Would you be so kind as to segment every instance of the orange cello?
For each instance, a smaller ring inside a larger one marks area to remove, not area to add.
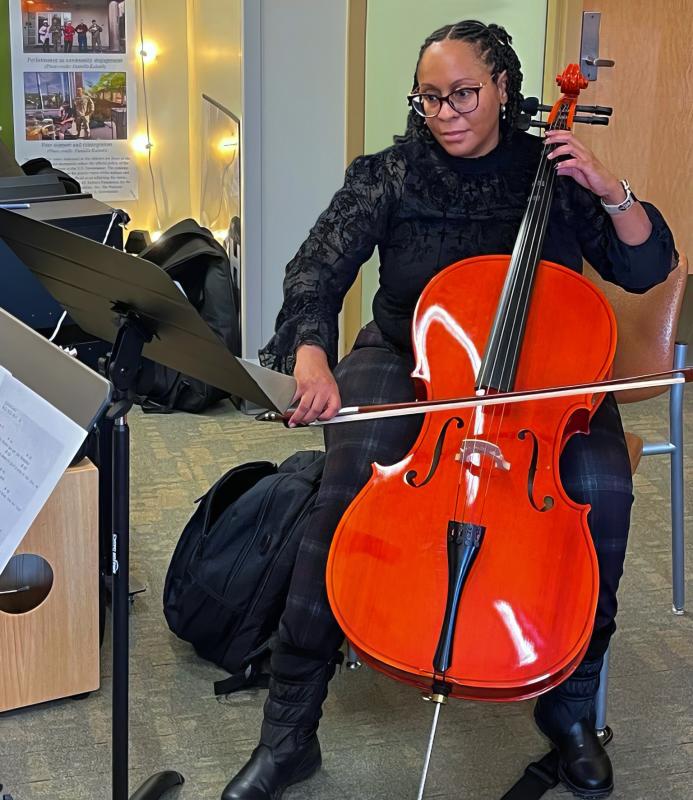
[[[561,485],[558,466],[562,449],[571,434],[585,430],[603,395],[589,392],[579,396],[426,415],[420,435],[408,456],[388,468],[374,464],[372,477],[347,510],[335,534],[327,567],[327,588],[332,609],[347,638],[365,662],[383,672],[427,691],[440,706],[447,696],[492,701],[518,700],[538,695],[563,681],[579,664],[590,640],[598,593],[597,560],[587,524],[588,507],[571,501]],[[416,366],[413,376],[426,400],[596,382],[609,376],[616,343],[615,319],[607,301],[589,281],[563,266],[539,260],[556,176],[546,146],[542,155],[512,256],[470,257],[447,268],[429,282],[416,307],[412,332]],[[588,84],[572,64],[557,79],[563,93],[548,117],[549,128],[568,129],[572,126],[579,90]]]

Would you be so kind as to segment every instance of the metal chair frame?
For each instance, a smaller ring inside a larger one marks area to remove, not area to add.
[[[683,449],[683,411],[684,383],[671,386],[669,400],[669,441],[644,444],[642,456],[657,455],[670,455],[672,542],[672,612],[676,615],[683,615],[685,610],[685,569],[684,488]],[[600,676],[600,686],[595,703],[597,733],[601,738],[605,738],[611,733],[606,723],[609,664],[609,653],[607,650]],[[675,342],[673,368],[678,369],[686,366],[688,344],[681,342]]]

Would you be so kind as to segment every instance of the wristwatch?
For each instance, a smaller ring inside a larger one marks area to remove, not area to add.
[[[624,190],[626,195],[624,200],[617,204],[606,204],[602,197],[601,203],[605,211],[610,215],[618,215],[628,210],[636,201],[636,199],[627,180],[623,179],[619,181]]]

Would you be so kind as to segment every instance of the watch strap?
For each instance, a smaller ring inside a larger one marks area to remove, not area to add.
[[[607,213],[611,215],[615,215],[623,213],[629,209],[636,201],[636,199],[632,192],[628,180],[622,179],[620,183],[624,190],[626,195],[624,200],[616,204],[606,204],[602,197],[601,202],[602,206]]]

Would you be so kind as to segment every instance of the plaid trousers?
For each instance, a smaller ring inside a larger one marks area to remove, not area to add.
[[[321,486],[299,550],[291,581],[286,607],[280,621],[279,639],[283,644],[306,651],[321,659],[330,659],[343,641],[343,635],[331,611],[326,594],[325,571],[331,540],[344,512],[371,475],[371,463],[392,464],[402,459],[411,448],[421,427],[422,416],[406,416],[325,427],[326,459]],[[592,419],[589,435],[575,435],[568,442],[561,456],[560,469],[563,484],[568,494],[578,502],[592,504],[588,521],[599,561],[600,588],[593,634],[585,660],[597,660],[604,654],[616,626],[617,590],[623,570],[633,498],[630,465],[617,405],[612,396],[608,394]],[[395,350],[386,343],[373,322],[361,331],[353,349],[336,367],[335,374],[344,406],[414,401],[414,387],[410,374],[414,365],[412,356]]]

